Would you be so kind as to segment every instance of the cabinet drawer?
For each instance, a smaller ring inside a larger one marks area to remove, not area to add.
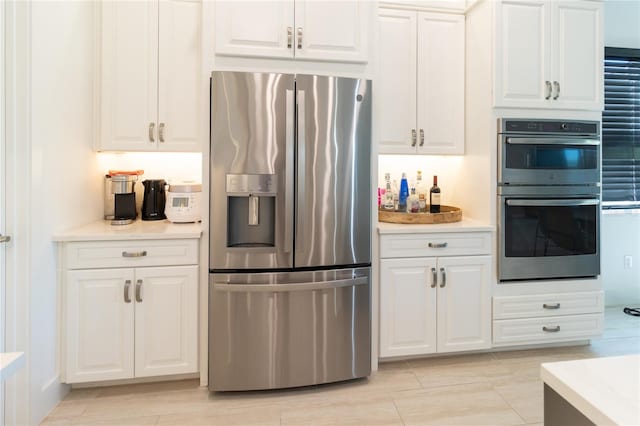
[[[486,255],[491,254],[491,232],[475,232],[473,233],[440,233],[418,234],[388,235],[382,235],[380,238],[380,258],[394,258],[466,255]]]
[[[513,296],[493,297],[493,319],[506,319],[542,317],[595,313],[603,312],[604,306],[604,295],[602,291],[597,291],[593,292],[564,293],[541,295]]]
[[[590,339],[601,334],[603,329],[604,314],[586,314],[584,315],[574,315],[539,318],[500,320],[493,321],[493,340],[494,346],[503,346],[532,344]]]
[[[109,241],[87,242],[73,242],[65,245],[65,255],[68,269],[79,269],[113,267],[166,266],[198,264],[198,239],[174,239],[172,240]]]

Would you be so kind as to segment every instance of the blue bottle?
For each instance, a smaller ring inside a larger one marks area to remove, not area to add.
[[[398,211],[402,212],[406,212],[407,208],[407,200],[409,196],[409,190],[406,175],[407,174],[403,172],[400,184],[399,198],[398,207]]]

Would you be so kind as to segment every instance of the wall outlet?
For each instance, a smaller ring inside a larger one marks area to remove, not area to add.
[[[624,268],[627,269],[631,269],[633,265],[633,259],[631,255],[625,255],[624,258]]]

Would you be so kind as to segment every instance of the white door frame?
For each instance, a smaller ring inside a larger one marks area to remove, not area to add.
[[[31,95],[30,91],[31,71],[30,65],[31,47],[31,2],[20,0],[4,0],[5,19],[4,24],[5,56],[4,67],[5,89],[5,183],[6,187],[5,232],[13,238],[5,248],[6,262],[6,276],[5,350],[25,352],[25,366],[6,382],[5,395],[5,424],[31,424],[30,407],[30,327],[29,323],[30,297],[30,257],[29,253],[30,241],[30,165],[31,139],[30,128],[31,120],[30,109]]]

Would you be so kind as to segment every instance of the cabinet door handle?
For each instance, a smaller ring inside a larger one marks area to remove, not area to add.
[[[544,309],[559,309],[560,307],[560,303],[550,304],[548,304],[544,303],[543,306]]]
[[[144,300],[142,300],[142,296],[141,294],[143,281],[142,279],[138,279],[136,282],[136,286],[135,293],[136,302],[140,303]]]
[[[553,96],[553,100],[557,100],[559,98],[560,94],[560,85],[558,81],[554,81],[553,84],[556,90],[556,93],[554,97]]]
[[[560,330],[560,326],[558,325],[559,326],[551,327],[543,326],[542,329],[543,331],[548,332],[559,332]]]
[[[153,143],[155,140],[154,134],[155,124],[156,123],[152,122],[149,124],[148,133],[149,141]]]
[[[122,257],[132,258],[135,257],[144,257],[147,255],[147,251],[133,252],[122,251]]]
[[[292,48],[293,36],[293,28],[291,27],[287,27],[287,48],[291,49]]]
[[[421,147],[424,146],[425,134],[423,129],[420,129],[420,142],[419,146]]]
[[[440,269],[442,280],[440,286],[440,288],[442,288],[446,286],[446,271],[444,267],[441,267]]]
[[[546,91],[545,100],[549,100],[551,96],[552,92],[552,86],[550,81],[545,81],[545,87]]]
[[[165,142],[164,135],[165,123],[160,123],[159,126],[159,132],[158,130],[159,136],[159,141],[161,142]]]
[[[416,146],[417,140],[417,134],[415,129],[411,129],[411,146],[414,147]]]
[[[303,30],[300,26],[297,30],[297,49],[302,49],[303,31]]]
[[[429,242],[428,245],[429,248],[446,248],[448,244],[447,242],[439,243],[435,243]]]
[[[431,268],[432,280],[430,288],[435,288],[437,284],[437,272],[436,268]]]
[[[131,281],[132,280],[125,280],[124,293],[124,299],[125,303],[131,303],[130,293]]]

